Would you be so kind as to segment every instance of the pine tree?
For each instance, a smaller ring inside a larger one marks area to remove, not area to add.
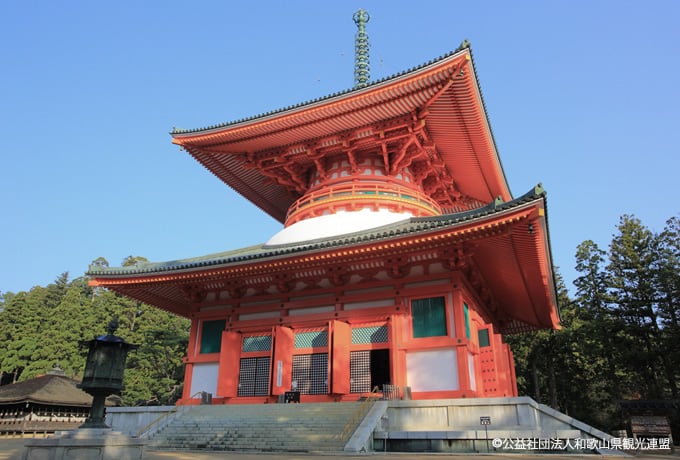
[[[664,354],[657,304],[658,299],[654,281],[653,271],[658,255],[656,239],[653,233],[648,229],[635,217],[623,215],[617,228],[619,233],[615,235],[610,245],[608,270],[611,275],[611,291],[616,307],[613,312],[624,324],[624,330],[630,340],[626,349],[625,364],[630,373],[637,376],[635,384],[644,399],[659,399],[665,396],[665,388],[664,375],[672,374],[671,364]]]
[[[661,329],[658,336],[659,345],[663,352],[664,365],[670,393],[674,399],[678,399],[678,365],[680,361],[680,220],[675,216],[667,221],[665,229],[657,236],[656,259],[653,268],[653,283],[657,301],[657,312]]]
[[[607,262],[606,252],[602,250],[592,240],[586,240],[577,247],[576,258],[576,269],[580,276],[575,279],[574,284],[577,288],[575,303],[578,307],[583,323],[581,338],[587,345],[586,358],[592,368],[588,389],[588,410],[592,415],[583,418],[594,421],[599,426],[609,428],[619,428],[620,421],[617,417],[617,401],[629,394],[628,374],[621,372],[620,364],[624,359],[622,352],[628,345],[624,332],[624,323],[612,315],[612,299],[610,292],[611,279],[605,267]]]

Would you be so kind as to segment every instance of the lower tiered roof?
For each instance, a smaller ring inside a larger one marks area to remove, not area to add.
[[[359,232],[280,245],[261,244],[235,250],[175,261],[136,264],[128,267],[90,267],[91,285],[106,287],[127,296],[183,316],[190,316],[205,299],[208,291],[227,299],[301,290],[322,280],[335,286],[372,281],[370,273],[389,266],[388,273],[396,281],[405,276],[409,266],[417,264],[424,254],[440,260],[449,270],[460,270],[496,314],[500,331],[513,332],[530,329],[560,327],[549,241],[546,210],[546,195],[540,185],[520,197],[506,203],[499,199],[482,208],[469,211],[430,217],[409,218],[399,222]],[[361,267],[362,277],[351,279],[352,274],[359,272]]]

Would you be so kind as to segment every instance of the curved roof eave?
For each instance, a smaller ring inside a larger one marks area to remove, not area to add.
[[[484,207],[459,213],[428,217],[414,217],[402,221],[363,231],[338,236],[285,244],[268,246],[264,244],[256,245],[236,250],[187,259],[155,263],[145,263],[128,267],[90,267],[86,275],[96,278],[107,279],[141,277],[165,273],[180,273],[190,271],[201,271],[230,265],[280,257],[285,257],[308,251],[322,250],[404,236],[416,232],[432,230],[449,226],[462,224],[516,208],[534,200],[544,198],[545,192],[540,185],[533,188],[525,194],[509,202],[495,201]]]
[[[332,112],[334,117],[344,117],[351,111],[364,111],[377,104],[390,108],[385,113],[392,111],[391,102],[399,92],[415,90],[406,82],[422,77],[419,85],[432,83],[430,79],[440,69],[444,70],[449,65],[463,65],[461,59],[468,61],[471,69],[469,84],[464,91],[479,111],[479,116],[468,114],[473,117],[464,120],[479,120],[471,125],[466,121],[463,130],[472,129],[475,143],[482,142],[474,148],[478,161],[484,164],[479,173],[480,180],[486,182],[488,191],[476,199],[488,200],[500,195],[507,201],[513,198],[494,138],[469,43],[464,42],[458,49],[421,65],[374,82],[360,88],[353,88],[309,101],[246,118],[201,128],[187,130],[174,128],[171,134],[174,143],[183,147],[215,175],[277,220],[281,221],[292,197],[283,197],[281,191],[264,191],[257,185],[244,186],[241,182],[249,180],[239,170],[222,163],[225,159],[211,159],[213,154],[207,155],[215,144],[233,145],[233,154],[244,153],[241,149],[247,148],[241,141],[252,137],[263,139],[264,134],[309,124],[311,119],[319,123]],[[294,142],[304,142],[309,138],[305,137]],[[398,97],[411,98],[405,93]]]
[[[296,111],[310,108],[316,105],[323,105],[335,99],[342,99],[349,95],[364,93],[398,81],[407,78],[411,75],[439,64],[448,59],[452,59],[459,53],[465,52],[466,49],[472,55],[469,43],[463,42],[457,49],[425,63],[369,83],[359,88],[355,87],[343,90],[310,100],[259,114],[231,121],[194,129],[183,129],[174,127],[170,133],[173,138],[186,137],[198,134],[205,134],[219,131],[226,128],[258,122],[284,114],[292,113]]]

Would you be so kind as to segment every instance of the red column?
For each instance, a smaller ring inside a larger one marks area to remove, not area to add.
[[[189,401],[191,397],[191,388],[193,373],[193,363],[191,361],[195,357],[197,334],[198,336],[198,321],[192,314],[190,333],[186,356],[183,360],[185,364],[184,375],[184,383],[182,397],[182,402],[184,403]]]
[[[281,395],[290,390],[292,381],[292,358],[294,349],[295,339],[293,330],[287,327],[281,326],[276,326],[273,333],[274,339],[273,369],[272,376],[272,395]]]
[[[494,352],[497,365],[497,374],[499,395],[508,396],[517,396],[517,389],[514,365],[514,361],[512,353],[508,344],[502,342],[502,336],[499,334],[495,334],[495,340],[496,346]]]
[[[509,396],[517,397],[518,395],[516,376],[516,373],[514,363],[514,356],[510,347],[508,344],[504,344],[507,350],[507,354],[509,374],[509,392],[510,390]]]
[[[458,345],[456,348],[457,360],[458,368],[459,388],[462,393],[464,397],[471,396],[470,392],[471,392],[468,363],[468,349],[467,345]]]
[[[352,338],[351,326],[347,323],[335,320],[331,322],[331,327],[328,329],[332,331],[332,343],[331,384],[331,393],[336,394],[348,394],[350,391],[350,350]]]
[[[403,340],[403,333],[405,320],[405,316],[395,315],[391,315],[388,319],[388,330],[389,349],[391,368],[391,380],[396,385],[403,386],[407,386],[407,381],[405,359],[405,352],[399,348]]]

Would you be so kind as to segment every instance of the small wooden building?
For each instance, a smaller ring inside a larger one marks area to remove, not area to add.
[[[67,430],[76,428],[82,424],[88,416],[92,402],[92,396],[77,388],[78,382],[58,373],[52,372],[43,376],[8,385],[0,386],[0,435],[19,435],[33,433],[48,433],[60,430]]]
[[[650,439],[655,438],[669,438],[673,444],[672,440],[677,439],[678,423],[680,416],[680,402],[673,400],[623,400],[618,402],[619,409],[626,423],[627,434],[631,437],[636,438]]]

